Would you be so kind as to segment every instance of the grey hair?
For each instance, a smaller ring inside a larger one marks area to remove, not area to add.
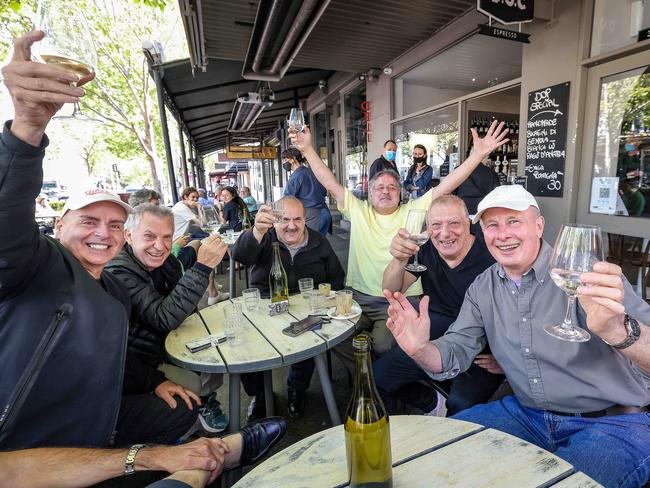
[[[302,201],[294,196],[288,195],[281,197],[281,199],[277,202],[284,204],[284,202],[290,201],[295,203],[299,205],[302,208],[303,212],[303,217],[306,217],[306,209]]]
[[[459,197],[455,195],[447,194],[448,195],[443,195],[433,200],[429,208],[429,210],[435,207],[444,205],[455,204],[459,206],[462,210],[465,216],[469,221],[469,213],[466,205],[464,201]]]
[[[159,200],[161,199],[160,195],[156,191],[149,189],[140,189],[130,195],[128,202],[131,207],[136,207],[142,204],[151,202],[149,200],[155,199]]]
[[[402,185],[400,179],[400,177],[398,173],[392,170],[382,170],[378,172],[369,180],[368,185],[369,194],[372,194],[373,188],[377,180],[382,176],[388,175],[394,179],[400,193],[401,194]]]
[[[150,214],[158,218],[168,218],[172,224],[172,228],[174,225],[174,217],[172,211],[167,207],[148,203],[144,203],[134,208],[134,212],[130,214],[125,224],[125,229],[132,232],[138,227],[145,213],[146,214]]]

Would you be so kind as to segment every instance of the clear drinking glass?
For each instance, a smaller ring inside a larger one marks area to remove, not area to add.
[[[32,46],[32,53],[37,61],[58,66],[83,78],[94,72],[97,64],[97,54],[89,26],[82,12],[74,6],[69,4],[64,7],[57,0],[39,0],[36,13],[35,28],[45,32],[45,38]],[[60,118],[90,119],[83,114],[78,103],[75,103],[73,114],[69,116],[56,116]]]
[[[258,288],[250,288],[242,290],[242,294],[244,301],[245,306],[248,311],[255,311],[259,309],[260,303],[260,292]]]
[[[298,280],[299,289],[302,297],[305,299],[307,299],[314,288],[314,282],[312,278],[303,278]]]
[[[347,316],[351,314],[352,310],[352,301],[353,294],[352,290],[341,290],[336,292],[336,311],[337,315],[342,316]]]
[[[593,271],[594,262],[604,261],[601,231],[600,227],[575,224],[564,224],[561,229],[556,240],[550,262],[550,275],[556,285],[568,295],[568,302],[564,321],[559,324],[549,324],[543,327],[547,333],[559,339],[574,342],[584,342],[589,340],[591,336],[585,329],[573,327],[571,315],[576,297],[577,289],[581,284],[580,278],[582,273]]]
[[[305,126],[305,122],[304,115],[302,109],[298,108],[292,108],[289,117],[288,122],[289,130],[297,132],[302,132]],[[293,143],[290,147],[294,147]]]
[[[228,343],[233,346],[242,342],[243,326],[244,317],[243,316],[241,303],[234,302],[236,303],[226,303],[223,308],[224,320],[224,330]]]
[[[405,227],[407,231],[410,234],[408,239],[419,246],[422,246],[430,238],[427,230],[426,221],[427,210],[423,209],[411,209],[408,213]],[[420,272],[427,270],[426,266],[419,263],[417,253],[414,257],[414,262],[406,265],[405,269],[409,271]]]
[[[217,211],[214,207],[210,205],[202,206],[202,212],[198,212],[201,219],[201,226],[204,231],[211,234],[218,230],[220,223],[218,219]]]

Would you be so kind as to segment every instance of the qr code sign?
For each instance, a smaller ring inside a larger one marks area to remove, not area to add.
[[[608,199],[610,196],[610,188],[600,188],[599,191],[599,198],[606,199]]]

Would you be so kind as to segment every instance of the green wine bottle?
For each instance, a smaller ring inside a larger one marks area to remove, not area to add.
[[[369,338],[363,334],[354,338],[353,342],[356,370],[354,389],[346,414],[346,420],[344,425],[349,481],[349,488],[392,488],[392,463],[389,421],[385,408],[377,392],[372,373]]]
[[[273,248],[273,259],[269,277],[269,288],[271,300],[271,303],[286,301],[288,301],[288,281],[286,273],[282,264],[280,255],[279,242],[275,242],[272,244]]]

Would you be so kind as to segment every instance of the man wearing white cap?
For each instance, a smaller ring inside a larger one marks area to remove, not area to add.
[[[480,202],[474,222],[480,221],[488,249],[497,262],[478,277],[469,288],[457,319],[442,338],[429,342],[428,297],[421,301],[419,314],[400,293],[385,292],[390,303],[388,326],[401,348],[436,380],[449,379],[466,370],[487,342],[513,389],[514,395],[460,412],[454,418],[471,421],[515,435],[554,453],[605,486],[633,487],[642,486],[650,476],[650,418],[647,413],[650,393],[650,307],[636,295],[617,265],[604,262],[596,263],[593,273],[583,273],[578,291],[579,304],[574,312],[577,324],[590,330],[593,339],[583,343],[558,341],[543,330],[545,324],[562,322],[566,305],[566,295],[549,277],[549,264],[552,248],[541,238],[545,222],[535,198],[519,185],[497,187]]]
[[[257,462],[282,435],[286,426],[285,421],[248,426],[239,433],[223,439],[199,439],[186,445],[151,447],[140,444],[113,449],[117,421],[120,410],[128,329],[128,295],[118,280],[102,268],[118,252],[124,243],[124,223],[131,208],[109,192],[93,192],[71,198],[55,228],[60,242],[40,234],[34,218],[35,200],[42,183],[42,163],[48,141],[45,132],[48,122],[64,103],[79,101],[85,90],[78,88],[94,76],[82,79],[60,67],[31,62],[31,45],[45,36],[39,30],[16,39],[12,62],[1,70],[13,102],[15,118],[3,125],[0,142],[0,486],[88,486],[106,479],[141,471],[176,472],[199,468],[210,482],[226,467]],[[146,414],[130,420],[147,422]]]

